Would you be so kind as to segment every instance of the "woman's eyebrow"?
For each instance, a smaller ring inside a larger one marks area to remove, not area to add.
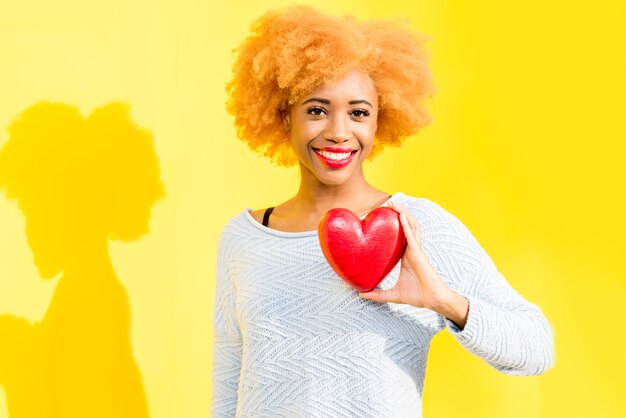
[[[366,104],[373,108],[373,106],[368,101],[361,99],[363,100],[353,100],[349,102],[350,105],[357,104]]]
[[[301,105],[303,105],[309,102],[316,101],[316,102],[320,102],[326,104],[330,104],[330,100],[321,98],[317,98],[313,97],[314,98],[310,98],[302,102]]]
[[[301,105],[303,105],[309,102],[320,102],[326,104],[331,104],[330,100],[321,98],[317,98],[313,97],[306,100],[301,103]],[[349,101],[350,106],[351,105],[358,104],[366,104],[373,108],[373,107],[370,102],[362,99],[360,100],[353,100]]]

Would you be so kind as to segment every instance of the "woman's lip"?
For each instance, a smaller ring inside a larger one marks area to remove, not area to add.
[[[323,162],[327,165],[332,168],[341,168],[349,164],[354,156],[358,150],[353,150],[348,157],[342,160],[333,160],[322,155],[322,154],[318,153],[316,148],[313,148],[314,152],[318,157]]]
[[[335,147],[325,147],[323,148],[312,148],[315,150],[319,150],[331,152],[340,153],[352,152],[356,150],[352,149]]]

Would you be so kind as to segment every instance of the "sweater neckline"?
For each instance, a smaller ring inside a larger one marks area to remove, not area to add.
[[[288,238],[294,238],[315,236],[319,235],[317,230],[301,231],[293,232],[283,231],[267,227],[254,219],[250,213],[254,209],[247,207],[243,212],[244,217],[255,227],[263,232],[273,235]],[[405,193],[402,192],[396,192],[388,199],[382,204],[377,207],[385,206],[389,201],[395,201]],[[373,210],[377,208],[371,209]]]

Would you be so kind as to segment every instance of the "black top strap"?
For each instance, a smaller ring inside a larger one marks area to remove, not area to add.
[[[268,227],[268,223],[270,214],[271,214],[274,209],[274,207],[268,207],[265,212],[264,214],[263,221],[263,225],[267,227]],[[387,200],[393,196],[389,194],[389,198]]]
[[[269,217],[272,212],[274,208],[275,207],[271,207],[267,208],[264,214],[263,221],[263,225],[267,227],[268,227],[268,223]]]

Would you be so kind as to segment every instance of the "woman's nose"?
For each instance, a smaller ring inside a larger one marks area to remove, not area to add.
[[[339,118],[334,118],[323,133],[323,138],[337,142],[343,142],[347,141],[351,138],[351,134],[349,130],[348,125],[341,117],[337,117]]]
[[[323,133],[323,138],[338,143],[348,141],[351,137],[345,133],[341,132],[333,132],[327,131]]]

